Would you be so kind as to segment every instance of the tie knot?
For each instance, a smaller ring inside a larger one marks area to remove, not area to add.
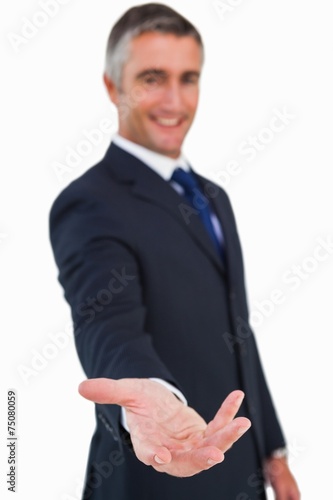
[[[172,180],[181,186],[184,190],[186,194],[193,194],[194,189],[199,187],[198,183],[193,173],[184,171],[182,168],[176,168],[173,173],[171,179]]]

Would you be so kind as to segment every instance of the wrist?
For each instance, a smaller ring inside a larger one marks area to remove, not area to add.
[[[269,459],[283,459],[287,460],[288,456],[288,451],[286,447],[283,447],[276,449],[272,452],[268,458]]]
[[[152,377],[148,379],[156,382],[162,385],[175,395],[183,404],[187,406],[187,401],[182,392],[173,385],[160,378],[159,378]],[[130,432],[130,430],[127,421],[126,408],[121,406],[120,422],[124,429],[128,432]]]
[[[150,380],[154,381],[159,383],[168,389],[181,401],[187,406],[187,401],[185,397],[182,392],[173,385],[168,382],[167,382],[164,380],[159,378],[151,377]]]

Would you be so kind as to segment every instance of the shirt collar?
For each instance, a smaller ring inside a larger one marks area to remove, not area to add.
[[[189,171],[189,165],[183,155],[180,155],[178,159],[174,159],[150,150],[123,137],[117,134],[113,137],[112,142],[116,145],[140,160],[162,177],[164,180],[169,181],[175,168],[179,167],[184,169],[185,171]]]

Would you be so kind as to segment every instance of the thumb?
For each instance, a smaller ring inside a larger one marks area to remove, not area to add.
[[[139,384],[136,379],[126,379],[116,380],[105,378],[97,378],[95,379],[89,379],[82,382],[79,386],[78,390],[81,396],[96,403],[103,404],[117,404],[123,406],[129,405],[134,402],[135,398],[138,396],[139,388],[135,386]]]

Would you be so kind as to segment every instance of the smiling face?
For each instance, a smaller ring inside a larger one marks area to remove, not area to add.
[[[198,103],[199,93],[199,79],[202,62],[202,50],[196,40],[190,36],[179,37],[172,34],[162,34],[150,31],[135,38],[131,41],[129,56],[123,68],[121,88],[117,89],[114,83],[107,76],[103,76],[110,96],[117,107],[119,112],[119,134],[124,137],[151,150],[176,159],[180,155],[182,144],[194,118]]]

